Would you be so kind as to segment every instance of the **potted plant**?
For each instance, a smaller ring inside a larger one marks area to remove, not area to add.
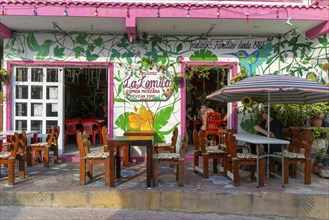
[[[279,121],[281,121],[284,127],[295,126],[305,126],[305,116],[306,114],[304,110],[302,105],[294,104],[281,104],[279,105],[273,105],[273,107],[277,114],[276,116]]]
[[[312,120],[311,123],[313,127],[321,127],[322,125],[322,124],[326,110],[327,109],[329,108],[329,104],[324,102],[319,103],[311,104],[307,105],[307,110],[306,110],[308,114]]]
[[[321,177],[329,177],[329,151],[327,146],[326,148],[322,148],[318,150],[314,158],[313,166],[313,170],[316,174],[317,171],[319,175]]]

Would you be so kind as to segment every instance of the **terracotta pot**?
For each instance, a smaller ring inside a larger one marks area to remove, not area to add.
[[[320,168],[321,167],[316,164],[313,164],[313,171],[316,175],[317,173],[318,175]]]
[[[312,121],[312,126],[315,127],[321,127],[322,126],[323,118],[314,118]]]

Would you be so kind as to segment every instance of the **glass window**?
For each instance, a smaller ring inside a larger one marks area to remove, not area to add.
[[[47,69],[47,82],[58,82],[58,69]]]
[[[32,68],[31,71],[31,81],[34,82],[42,82],[43,80],[43,69],[41,68]]]
[[[46,116],[55,117],[59,116],[58,115],[58,104],[56,103],[47,103],[46,108]]]
[[[16,120],[16,126],[15,124],[16,130],[27,130],[27,121],[25,120]]]
[[[41,103],[31,103],[31,116],[42,116],[43,112],[43,104]]]
[[[16,99],[28,99],[28,86],[26,85],[17,85],[16,88]]]
[[[16,114],[14,115],[19,116],[27,116],[27,103],[16,103]]]
[[[46,95],[47,99],[56,100],[58,99],[58,87],[56,86],[49,86],[45,87],[47,88],[47,97]]]
[[[31,130],[37,130],[42,131],[42,120],[31,120]]]
[[[46,129],[48,132],[49,128],[51,128],[53,126],[57,126],[58,125],[58,121],[56,120],[57,121],[52,120],[52,121],[47,120],[46,123]]]
[[[26,68],[17,68],[16,71],[16,81],[27,82],[28,80],[28,69]]]
[[[31,99],[42,99],[42,90],[43,92],[42,86],[31,86]]]

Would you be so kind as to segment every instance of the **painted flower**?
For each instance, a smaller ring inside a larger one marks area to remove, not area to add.
[[[248,107],[252,105],[253,101],[251,97],[247,96],[244,96],[241,100],[241,101],[243,105],[244,106]]]
[[[146,107],[142,105],[138,111],[135,111],[138,113],[133,113],[128,115],[128,124],[130,129],[133,130],[143,130],[145,131],[154,130],[153,126],[154,118],[155,120],[154,113],[150,110],[146,108]],[[135,110],[137,109],[135,106]]]
[[[322,70],[327,71],[329,70],[329,63],[327,62],[328,63],[324,63],[322,66]]]

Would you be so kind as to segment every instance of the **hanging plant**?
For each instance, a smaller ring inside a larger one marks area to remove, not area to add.
[[[2,83],[7,84],[9,80],[10,76],[10,72],[4,69],[0,69],[0,82],[4,82]]]
[[[242,80],[246,78],[247,78],[247,74],[245,73],[247,73],[245,69],[243,68],[240,69],[242,70],[233,77],[232,78],[230,81],[230,84],[233,84]]]

